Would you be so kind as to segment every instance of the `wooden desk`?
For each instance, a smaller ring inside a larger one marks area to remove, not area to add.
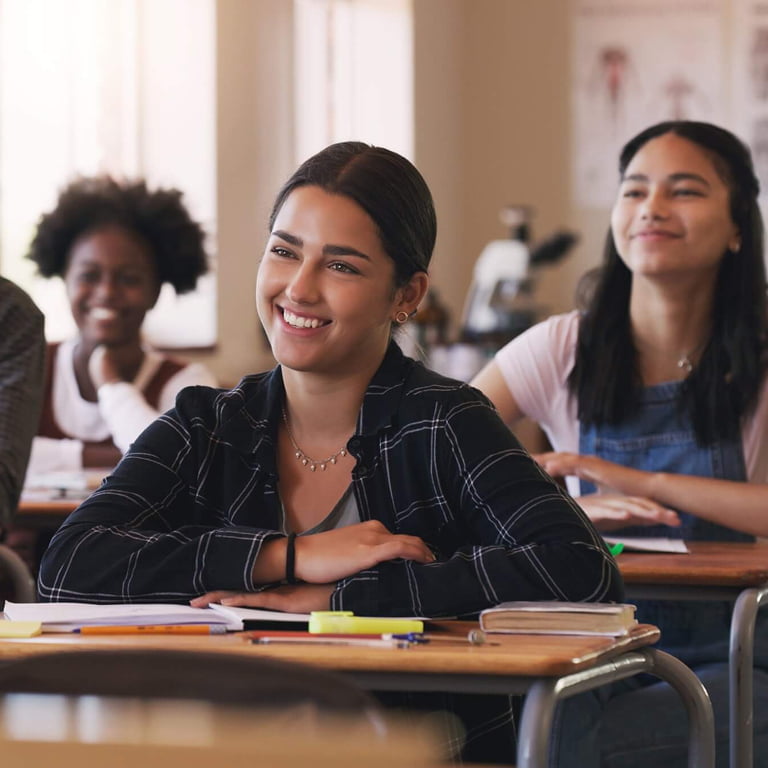
[[[24,526],[34,528],[56,529],[71,512],[81,503],[82,499],[78,498],[45,499],[25,499],[23,495],[17,508],[16,519],[17,523]]]
[[[363,718],[325,715],[309,707],[292,707],[288,712],[230,706],[199,700],[147,699],[125,697],[17,693],[0,695],[0,750],[4,768],[24,768],[50,765],[59,768],[167,768],[171,766],[206,768],[216,765],[238,768],[265,766],[272,768],[391,768],[439,768],[440,747],[435,734],[404,719],[388,717],[384,728],[378,728]]]
[[[688,542],[689,554],[653,553],[623,553],[616,558],[626,584],[628,599],[731,600],[735,602],[731,623],[729,656],[730,742],[730,768],[751,768],[753,764],[753,669],[755,624],[757,612],[762,605],[768,604],[768,542],[744,543]]]
[[[54,472],[27,478],[27,484],[23,489],[17,511],[17,522],[30,527],[57,528],[66,516],[75,509],[89,494],[100,486],[104,478],[114,470],[110,467],[90,467],[78,472]]]
[[[527,693],[520,727],[517,762],[518,768],[543,768],[547,765],[549,738],[555,705],[562,698],[646,671],[670,683],[680,694],[689,713],[690,733],[689,766],[714,767],[714,736],[712,708],[705,690],[693,673],[678,660],[649,646],[659,639],[659,629],[643,624],[625,638],[528,635],[493,636],[486,645],[436,641],[427,645],[401,649],[312,645],[260,645],[252,643],[247,632],[221,636],[105,636],[45,635],[28,639],[0,639],[0,658],[54,651],[125,647],[181,648],[243,654],[258,654],[312,664],[349,675],[359,684],[370,690],[442,691],[483,694],[501,693],[506,694]],[[449,624],[455,631],[454,638],[462,640],[473,623],[457,622]]]

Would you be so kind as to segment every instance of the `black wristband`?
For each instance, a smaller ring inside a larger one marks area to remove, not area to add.
[[[289,584],[296,584],[297,580],[295,576],[295,546],[296,534],[292,533],[287,536],[285,576],[285,581]]]

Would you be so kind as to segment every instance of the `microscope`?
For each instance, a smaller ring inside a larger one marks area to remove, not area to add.
[[[562,229],[531,248],[530,241],[530,207],[510,204],[501,210],[500,219],[509,232],[509,238],[490,241],[484,248],[475,264],[472,283],[465,304],[460,335],[462,341],[498,348],[539,320],[537,306],[534,300],[534,291],[538,268],[559,262],[577,242],[576,235]]]

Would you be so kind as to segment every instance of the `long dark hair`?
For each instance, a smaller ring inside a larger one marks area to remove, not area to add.
[[[698,363],[680,389],[680,407],[690,415],[698,442],[704,446],[720,439],[731,439],[739,436],[741,418],[754,405],[766,367],[766,345],[768,341],[768,315],[766,305],[766,275],[763,257],[763,225],[758,203],[759,185],[748,148],[730,132],[706,122],[674,121],[657,124],[641,132],[624,146],[619,159],[620,178],[639,149],[651,140],[670,132],[695,143],[709,154],[717,172],[729,190],[730,212],[739,234],[740,246],[737,252],[726,252],[721,262],[715,287],[711,335]],[[568,380],[569,390],[577,398],[579,418],[585,425],[618,424],[637,409],[642,388],[630,326],[629,307],[632,275],[619,256],[610,230],[606,240],[602,266],[589,276],[588,302],[580,323],[575,363]]]
[[[305,161],[286,182],[278,193],[269,218],[270,231],[285,200],[292,191],[303,186],[317,186],[328,192],[348,197],[362,207],[377,226],[384,250],[394,260],[396,286],[403,286],[415,272],[427,272],[435,244],[437,224],[432,196],[424,178],[410,161],[393,151],[359,142],[348,141],[330,145]]]

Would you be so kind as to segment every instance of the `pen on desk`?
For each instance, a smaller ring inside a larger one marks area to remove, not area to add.
[[[432,642],[438,643],[464,645],[482,645],[487,643],[486,633],[479,629],[472,629],[467,634],[466,639],[456,635],[441,635],[432,633],[428,634],[420,633],[390,634],[381,635],[385,638],[393,638],[407,641],[418,644],[424,644]]]
[[[623,550],[625,545],[621,542],[617,542],[617,543],[609,545],[609,550],[612,556],[616,556],[620,554]]]
[[[410,648],[410,641],[393,638],[383,638],[373,639],[357,637],[344,638],[340,637],[306,636],[289,637],[281,635],[279,636],[263,636],[254,638],[252,642],[259,644],[299,644],[322,645],[333,645],[363,647],[392,648]]]
[[[226,627],[221,625],[184,624],[182,625],[104,625],[84,626],[74,631],[81,634],[94,635],[139,634],[160,634],[193,635],[226,634]]]
[[[296,630],[250,630],[245,633],[245,639],[254,642],[261,638],[270,638],[273,642],[278,639],[288,638],[301,639],[321,639],[325,638],[356,639],[388,639],[394,637],[397,639],[408,639],[404,636],[383,635],[379,633],[370,633],[366,634],[352,633],[310,633],[306,631]]]

